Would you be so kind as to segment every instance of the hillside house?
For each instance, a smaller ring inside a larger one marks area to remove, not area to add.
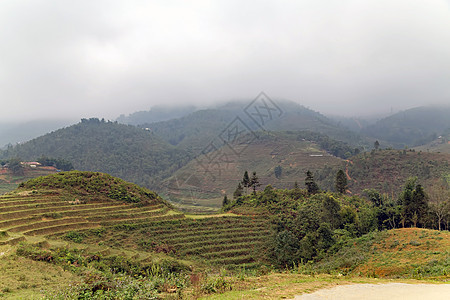
[[[40,166],[42,165],[38,162],[21,162],[21,165],[30,167],[31,168],[37,168],[35,167]]]

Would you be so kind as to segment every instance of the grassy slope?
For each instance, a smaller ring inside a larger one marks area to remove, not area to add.
[[[405,228],[379,232],[373,232],[348,242],[336,254],[329,257],[320,262],[313,269],[320,272],[340,272],[346,274],[359,275],[371,277],[380,277],[395,278],[410,277],[420,279],[424,277],[440,279],[448,279],[450,275],[450,233],[447,231],[439,231],[426,229],[412,228]]]
[[[450,155],[442,153],[434,153],[416,152],[397,150],[382,150],[369,153],[364,153],[354,157],[347,163],[348,173],[350,177],[349,184],[350,191],[355,194],[361,193],[363,189],[370,188],[374,188],[384,193],[396,195],[402,188],[407,178],[413,176],[417,176],[420,183],[427,189],[431,184],[442,183],[450,174]]]
[[[78,276],[73,273],[66,271],[61,267],[42,262],[35,261],[23,257],[15,256],[16,247],[12,245],[0,245],[0,298],[5,299],[42,299],[43,294],[43,290],[54,290],[67,285],[81,280]]]
[[[313,142],[297,140],[295,132],[291,134],[285,133],[272,133],[260,135],[258,139],[249,144],[236,142],[232,149],[226,146],[192,161],[187,165],[176,172],[172,177],[165,181],[166,190],[160,193],[176,203],[180,202],[183,206],[192,205],[220,208],[224,194],[231,198],[233,193],[246,170],[250,173],[256,171],[262,187],[270,184],[279,188],[293,188],[295,181],[302,185],[307,170],[315,171],[325,166],[337,166],[342,164],[342,160],[328,154]],[[282,173],[280,178],[275,178],[274,169],[278,166],[282,166]],[[209,158],[214,158],[212,162]]]
[[[245,170],[256,171],[261,183],[261,189],[269,184],[279,188],[292,188],[296,180],[302,188],[306,170],[312,170],[320,188],[333,191],[336,172],[340,169],[347,170],[349,191],[353,194],[360,194],[365,188],[374,188],[381,192],[395,197],[402,188],[408,177],[417,176],[419,181],[426,189],[432,185],[446,181],[450,174],[450,155],[443,153],[432,153],[397,150],[382,150],[364,153],[353,157],[346,161],[329,155],[314,143],[306,141],[299,141],[294,138],[295,134],[276,133],[262,136],[250,144],[237,144],[232,148],[241,154],[237,156],[230,148],[224,147],[218,150],[191,162],[176,172],[172,177],[165,181],[165,189],[161,193],[166,198],[173,201],[176,205],[188,210],[202,210],[202,206],[211,209],[220,209],[224,193],[231,197]],[[278,180],[275,176],[274,169],[278,165],[282,167],[282,175]],[[210,158],[214,158],[213,163],[209,162]],[[321,154],[321,157],[311,155]]]

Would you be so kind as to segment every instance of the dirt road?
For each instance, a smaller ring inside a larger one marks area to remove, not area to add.
[[[351,300],[355,299],[374,300],[398,299],[419,300],[426,299],[441,300],[446,300],[450,299],[450,284],[416,284],[394,283],[389,283],[387,284],[363,284],[343,285],[328,289],[322,289],[310,294],[305,294],[297,296],[293,299],[298,300],[320,300],[324,299],[335,300]]]

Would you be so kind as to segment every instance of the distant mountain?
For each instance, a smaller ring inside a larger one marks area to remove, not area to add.
[[[37,120],[35,121],[26,122],[20,123],[4,123],[0,124],[0,148],[1,148],[9,144],[15,145],[13,144],[24,142],[53,131],[69,125],[73,124],[73,121],[69,120]]]
[[[406,110],[380,120],[374,124],[366,127],[361,132],[368,136],[389,142],[395,147],[402,148],[406,146],[411,147],[422,145],[430,142],[435,139],[445,131],[450,128],[450,106],[436,107],[428,106],[430,107],[419,107]]]
[[[357,134],[341,126],[336,122],[312,110],[291,101],[278,101],[270,103],[266,100],[267,108],[263,103],[251,102],[232,102],[217,108],[196,111],[184,117],[156,123],[139,125],[143,128],[148,128],[170,144],[189,151],[195,155],[199,154],[210,144],[231,130],[237,129],[246,133],[264,130],[270,131],[305,130],[322,133],[334,139],[344,141],[356,147],[363,147],[370,144]]]
[[[129,125],[118,124],[117,122],[106,122],[92,117],[92,119],[84,119],[78,124],[53,132],[16,146],[1,153],[2,158],[20,157],[25,160],[34,160],[42,156],[62,158],[71,162],[76,169],[84,171],[96,171],[109,173],[114,176],[151,188],[157,186],[161,179],[169,176],[177,169],[185,164],[190,158],[185,151],[177,149],[151,132]]]
[[[148,111],[139,111],[131,114],[127,116],[123,115],[119,116],[117,119],[118,122],[124,124],[133,125],[150,124],[163,121],[180,118],[189,114],[197,110],[195,106],[182,106],[173,107],[157,106],[153,107]]]

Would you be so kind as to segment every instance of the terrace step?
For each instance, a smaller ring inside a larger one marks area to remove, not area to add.
[[[28,231],[34,229],[36,229],[57,225],[80,223],[88,221],[84,218],[76,217],[74,218],[66,218],[53,220],[41,221],[36,222],[26,225],[19,226],[13,227],[8,229],[8,231],[13,232],[21,232]]]
[[[246,249],[247,251],[251,251],[256,247],[254,246],[258,246],[263,243],[261,242],[255,242],[251,244],[247,242],[242,242],[244,243],[236,243],[224,244],[214,245],[216,244],[211,245],[194,248],[192,247],[181,251],[180,253],[188,255],[199,255],[203,252],[216,252],[232,250],[241,249],[241,250]]]
[[[100,209],[108,207],[112,207],[110,205],[101,203],[103,204],[82,204],[62,206],[42,208],[36,208],[32,209],[22,210],[11,212],[0,213],[0,220],[8,220],[8,219],[34,215],[41,213],[53,212],[76,211],[86,211],[91,210],[96,208]],[[118,207],[124,207],[119,205],[118,205]]]
[[[240,256],[232,257],[215,259],[208,261],[212,264],[228,265],[231,264],[246,264],[255,262],[253,256],[249,255],[244,255]]]
[[[234,249],[232,250],[217,252],[211,252],[203,254],[200,254],[200,256],[205,258],[208,259],[230,258],[240,257],[245,256],[249,254],[249,251],[247,250],[238,250]]]
[[[161,215],[165,214],[168,210],[169,209],[161,209],[155,208],[157,209],[151,209],[147,210],[139,209],[121,210],[120,213],[118,212],[114,214],[109,213],[107,214],[103,214],[97,215],[90,217],[88,217],[88,220],[93,221],[98,221],[96,222],[115,220],[130,219],[130,216],[133,216],[133,218],[140,216],[150,217],[151,216]]]
[[[52,198],[55,198],[53,197],[51,198],[34,198],[26,200],[20,200],[14,199],[6,201],[0,201],[0,207],[14,206],[21,205],[39,203],[43,203],[54,202],[51,200],[57,200]]]
[[[42,220],[42,217],[36,216],[31,216],[33,217],[28,217],[24,218],[14,219],[0,222],[0,228],[6,228],[20,225],[29,223],[31,221]]]
[[[77,230],[81,229],[96,228],[100,227],[100,225],[96,223],[86,222],[82,223],[77,223],[52,226],[26,231],[25,230],[24,235],[30,235],[28,236],[39,235],[48,235],[60,233]]]
[[[164,239],[176,239],[184,237],[188,238],[189,237],[198,237],[199,235],[203,236],[214,235],[218,234],[219,232],[225,234],[235,233],[240,233],[244,230],[250,234],[256,232],[263,231],[267,231],[268,227],[268,223],[260,226],[244,226],[233,228],[229,228],[225,229],[219,228],[199,230],[193,230],[186,232],[185,229],[175,231],[172,235],[170,232],[164,233],[154,232],[153,234],[159,238]]]
[[[127,225],[131,225],[131,226],[135,225],[139,227],[146,227],[146,225],[156,222],[171,220],[181,219],[185,217],[183,214],[175,214],[169,215],[164,215],[156,216],[152,217],[136,218],[124,219],[119,221],[121,222],[115,221],[100,222],[101,225],[104,226],[110,227],[114,226]]]
[[[54,202],[34,203],[25,204],[8,206],[0,207],[0,215],[1,213],[10,212],[21,211],[29,209],[40,208],[50,208],[55,207],[66,206],[70,205],[66,202],[62,201],[54,201]]]
[[[219,231],[215,237],[210,237],[209,236],[208,241],[222,240],[224,239],[233,240],[239,240],[247,238],[253,238],[267,237],[267,235],[268,231],[266,232],[258,232],[258,234],[256,234],[252,235],[246,232],[242,232],[234,234],[221,234]],[[194,236],[194,237],[182,239],[165,239],[171,242],[172,244],[181,245],[189,243],[189,244],[198,242],[203,243],[205,242],[203,236]]]
[[[193,242],[189,243],[183,242],[171,243],[171,245],[175,248],[183,249],[196,248],[209,245],[215,245],[223,243],[230,243],[251,242],[257,242],[262,241],[267,237],[256,237],[242,236],[244,237],[232,238],[226,238],[214,239],[206,240],[199,242]]]

